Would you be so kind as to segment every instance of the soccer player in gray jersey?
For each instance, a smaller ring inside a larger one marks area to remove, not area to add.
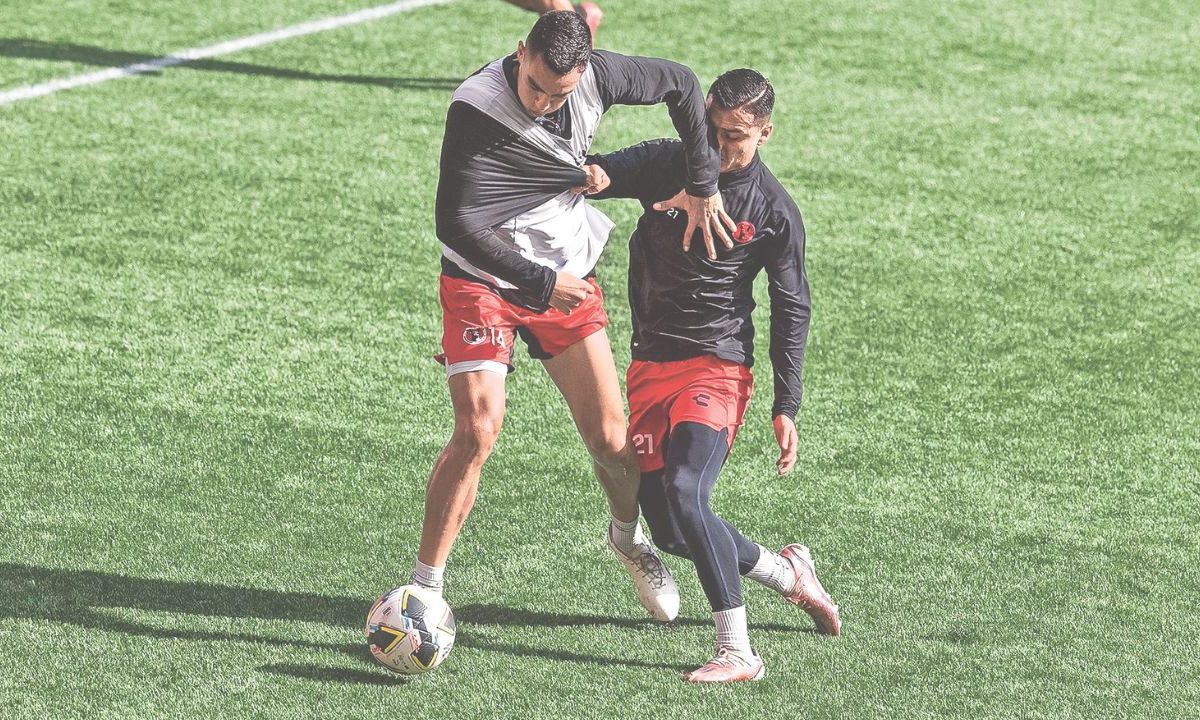
[[[794,543],[776,553],[752,541],[712,511],[710,503],[713,488],[745,414],[752,390],[754,279],[765,270],[771,303],[770,348],[774,395],[771,414],[780,452],[777,463],[780,474],[790,472],[796,461],[798,439],[794,421],[802,395],[801,375],[810,313],[809,289],[804,266],[805,232],[801,212],[756,152],[772,133],[773,88],[762,74],[744,68],[723,74],[709,92],[709,118],[715,129],[722,159],[719,186],[729,212],[737,222],[733,246],[714,258],[680,248],[676,235],[683,221],[673,209],[685,180],[682,148],[677,141],[650,141],[607,155],[589,157],[588,173],[596,197],[638,198],[645,210],[630,241],[630,301],[633,317],[632,358],[627,377],[631,438],[642,464],[641,507],[658,548],[693,561],[712,610],[717,632],[717,648],[710,662],[684,676],[691,682],[731,682],[760,679],[766,671],[762,659],[751,650],[741,586],[741,575],[767,586],[808,612],[822,634],[840,633],[839,611],[817,578],[809,549]]]
[[[514,343],[518,334],[545,367],[568,405],[607,496],[611,514],[607,541],[634,580],[641,603],[656,619],[671,620],[678,614],[678,592],[669,572],[639,527],[637,496],[640,478],[636,456],[628,446],[623,402],[607,334],[602,292],[593,272],[613,224],[572,190],[588,186],[582,167],[601,116],[614,104],[666,104],[685,151],[688,236],[698,227],[711,248],[714,236],[731,247],[725,228],[734,229],[717,192],[719,154],[709,140],[702,92],[693,72],[673,62],[593,50],[590,29],[574,11],[543,14],[514,55],[490,63],[458,87],[448,111],[440,165],[436,215],[437,235],[443,246],[440,297],[443,315],[442,352],[455,419],[453,434],[435,464],[428,485],[420,546],[413,581],[440,591],[446,560],[475,499],[481,469],[496,442],[505,411],[505,377],[514,364]]]

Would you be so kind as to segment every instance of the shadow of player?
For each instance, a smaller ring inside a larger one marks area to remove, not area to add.
[[[165,640],[248,642],[290,648],[333,651],[374,667],[364,642],[329,643],[251,633],[160,627],[113,616],[107,609],[130,609],[216,617],[314,622],[346,630],[348,638],[357,633],[369,604],[369,599],[270,590],[205,583],[140,578],[85,570],[67,570],[0,562],[0,618],[30,618],[83,628]],[[491,626],[560,628],[598,626],[658,631],[664,627],[651,620],[576,614],[558,614],[485,604],[470,604],[454,609],[460,627],[455,641],[458,646],[510,655],[605,666],[620,665],[644,668],[686,670],[691,668],[617,656],[604,656],[515,644],[491,639],[471,629]],[[376,672],[290,664],[272,664],[258,668],[263,672],[332,682],[388,684],[403,680],[380,669]],[[789,632],[812,632],[804,628],[764,624],[759,628]],[[710,621],[686,618],[673,625],[708,626]]]

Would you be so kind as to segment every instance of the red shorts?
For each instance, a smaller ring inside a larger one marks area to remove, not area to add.
[[[750,368],[709,354],[685,360],[666,362],[632,361],[627,373],[627,392],[630,409],[629,437],[638,455],[641,470],[646,473],[664,468],[663,446],[673,426],[686,421],[699,423],[717,430],[729,429],[729,443],[731,447],[738,428],[742,425],[753,387],[753,380]]]
[[[574,344],[607,326],[608,318],[603,307],[603,293],[593,278],[587,279],[596,291],[568,315],[552,308],[543,313],[537,313],[504,300],[488,285],[478,281],[450,277],[444,274],[440,278],[440,299],[443,315],[442,354],[435,358],[446,366],[448,375],[479,370],[487,370],[504,374],[512,370],[515,337],[518,333],[528,346],[531,356],[538,359],[550,359]]]

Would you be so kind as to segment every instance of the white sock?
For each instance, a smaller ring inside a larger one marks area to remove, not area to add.
[[[726,610],[713,612],[713,616],[716,627],[717,637],[716,643],[718,648],[724,647],[741,654],[749,654],[751,651],[748,633],[746,609],[744,605]]]
[[[636,544],[645,540],[641,530],[640,524],[636,518],[629,522],[620,521],[615,517],[611,517],[609,533],[614,545],[624,553],[631,554]]]
[[[440,594],[443,588],[443,577],[446,566],[434,566],[426,565],[417,559],[412,576],[412,582],[428,589],[433,590]]]
[[[756,564],[745,576],[782,594],[789,590],[794,580],[794,574],[790,563],[779,555],[760,545],[760,557]]]

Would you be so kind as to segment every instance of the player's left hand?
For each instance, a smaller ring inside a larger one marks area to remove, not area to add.
[[[774,417],[773,423],[775,436],[781,451],[777,464],[778,474],[784,475],[790,472],[794,467],[797,459],[798,435],[794,421],[786,415],[779,415]]]
[[[719,192],[707,198],[692,196],[682,190],[669,200],[656,203],[652,206],[656,211],[683,210],[687,215],[687,226],[683,235],[682,247],[685,252],[690,251],[692,236],[697,228],[701,229],[707,253],[710,260],[716,260],[717,256],[713,236],[719,237],[726,249],[731,249],[735,246],[726,231],[736,230],[736,224],[726,212]]]
[[[581,168],[587,176],[587,180],[585,184],[571,189],[578,194],[584,194],[591,195],[601,192],[610,185],[610,179],[606,172],[601,166],[593,164],[586,164]]]

